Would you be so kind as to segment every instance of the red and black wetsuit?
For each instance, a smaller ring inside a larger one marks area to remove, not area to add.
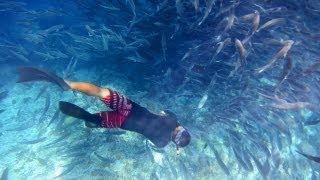
[[[115,91],[110,90],[110,96],[101,99],[107,106],[114,111],[107,111],[96,113],[102,118],[101,127],[108,128],[120,128],[126,130],[133,131],[142,134],[159,147],[163,147],[167,145],[171,140],[171,136],[173,131],[178,125],[176,118],[172,115],[161,116],[152,113],[145,108],[132,101],[128,99],[124,96]]]

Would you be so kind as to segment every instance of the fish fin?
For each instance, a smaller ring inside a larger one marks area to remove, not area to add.
[[[57,85],[64,90],[69,90],[70,88],[69,86],[64,80],[53,73],[50,72],[43,69],[31,67],[20,67],[19,69],[18,67],[19,78],[17,82],[18,83],[34,81],[45,81],[53,83]]]
[[[100,127],[96,124],[86,121],[85,122],[85,126],[89,128],[97,128]]]

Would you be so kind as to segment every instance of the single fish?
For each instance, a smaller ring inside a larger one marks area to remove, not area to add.
[[[163,33],[162,35],[161,42],[163,54],[163,58],[165,62],[166,60],[166,56],[167,46],[166,39],[166,35]]]
[[[236,149],[233,147],[232,147],[234,154],[237,160],[241,166],[242,167],[246,170],[250,170],[249,169],[247,165],[244,161],[242,157],[241,158],[240,153],[237,152],[238,148]]]
[[[290,40],[289,40],[285,42],[283,47],[278,51],[266,65],[260,68],[256,69],[256,73],[260,74],[261,73],[268,69],[269,68],[280,58],[284,58],[286,57],[288,52],[291,48],[294,43],[294,41]]]
[[[320,123],[320,120],[310,120],[312,121],[308,121],[304,122],[304,125],[307,126],[312,125],[316,125]]]
[[[136,9],[135,4],[133,0],[127,0],[127,2],[129,2],[130,7],[134,16],[133,19],[137,18],[136,17]]]
[[[133,56],[133,55],[125,57],[125,59],[129,60],[130,62],[139,63],[146,63],[147,62],[146,59],[145,59],[142,57],[136,52],[135,51],[136,56]]]
[[[40,117],[39,119],[39,123],[41,123],[41,122],[45,116],[50,106],[50,94],[48,93],[46,97],[45,107],[44,108],[43,112]]]
[[[285,21],[285,19],[283,18],[275,18],[277,19],[273,19],[267,22],[260,27],[257,31],[258,32],[263,29],[268,28],[272,26],[274,26],[278,24],[284,23]]]
[[[105,163],[109,163],[108,164],[115,162],[115,160],[111,158],[107,157],[104,157],[95,152],[94,153],[98,158],[100,160]]]
[[[44,57],[44,61],[52,60],[56,58],[48,53],[44,53],[36,51],[34,51],[35,54],[42,57],[43,59]]]
[[[231,41],[231,38],[227,38],[222,42],[217,43],[219,44],[219,45],[216,51],[214,56],[216,56],[220,53],[222,49],[228,45]]]
[[[301,82],[299,82],[291,78],[288,78],[287,81],[288,81],[291,88],[296,91],[296,90],[304,92],[310,92],[311,90],[309,87]]]
[[[190,57],[191,53],[191,50],[189,50],[189,51],[185,53],[181,60],[182,61],[183,61],[189,57]]]
[[[195,10],[196,13],[200,12],[199,11],[199,0],[194,0],[193,3]]]
[[[282,160],[281,159],[281,158],[280,154],[278,150],[274,150],[271,157],[272,158],[272,162],[273,166],[275,169],[279,169],[279,165],[280,166]]]
[[[89,25],[85,25],[86,30],[87,29],[89,37],[90,36],[94,36],[95,34],[95,32]]]
[[[240,1],[236,1],[238,2],[234,3],[231,5],[221,9],[215,16],[215,18],[216,18],[229,11],[237,7],[240,3]]]
[[[68,64],[68,65],[64,71],[63,74],[64,79],[68,78],[73,75],[78,61],[78,59],[74,57],[72,57],[69,63]]]
[[[52,122],[58,119],[59,119],[60,111],[60,110],[58,107],[57,109],[53,116],[49,122],[47,126],[48,128],[52,123]]]
[[[224,29],[220,36],[218,36],[218,39],[224,35],[231,29],[234,24],[234,22],[236,18],[237,17],[233,14],[235,13],[231,13],[226,19],[227,20],[227,24]]]
[[[61,177],[67,174],[73,170],[76,166],[85,162],[85,160],[81,159],[83,160],[79,160],[75,162],[71,163],[67,165],[62,166],[67,168],[60,174],[54,177],[54,179],[59,178],[57,177]]]
[[[250,153],[250,155],[254,161],[258,170],[264,179],[267,179],[268,175],[270,171],[270,165],[268,159],[266,159],[265,163],[262,165],[258,159]]]
[[[188,169],[185,164],[185,162],[180,159],[179,160],[179,168],[180,172],[183,176],[184,178],[182,179],[188,179],[186,180],[193,179],[190,177],[192,177],[189,170]]]
[[[181,16],[182,16],[183,10],[183,5],[182,0],[176,0],[175,3],[176,10],[178,15]]]
[[[40,143],[45,141],[47,137],[43,137],[38,139],[32,140],[27,140],[20,143],[25,144],[31,145],[29,144],[35,144]]]
[[[290,56],[288,56],[285,60],[285,64],[284,62],[282,73],[280,77],[280,80],[277,86],[278,88],[287,78],[288,80],[288,77],[291,71],[292,67],[292,61]]]
[[[198,105],[198,109],[201,109],[204,105],[208,98],[208,96],[206,93],[201,99]]]
[[[6,131],[15,131],[19,132],[30,128],[33,127],[34,124],[30,123],[26,123],[22,125],[20,125],[20,126],[9,129],[4,130]]]
[[[49,34],[54,32],[58,32],[65,27],[63,26],[65,25],[59,24],[61,25],[56,25],[49,28],[45,30],[42,30],[44,31],[40,33],[40,34],[45,36]]]
[[[281,7],[277,7],[264,10],[264,13],[270,14],[280,12],[284,12],[288,10],[286,7],[282,6]]]
[[[198,24],[199,25],[200,25],[206,20],[210,13],[214,4],[215,4],[215,0],[209,0],[207,1],[206,2],[206,9],[204,15],[202,19]]]
[[[239,17],[240,20],[245,21],[250,21],[255,17],[255,13],[252,13]]]
[[[48,87],[49,86],[44,86],[39,92],[37,96],[34,101],[37,101],[39,98],[41,96],[45,93]]]
[[[30,63],[30,60],[23,55],[18,53],[11,50],[9,51],[18,59],[26,63]]]
[[[45,147],[47,148],[52,146],[62,141],[71,135],[69,134],[71,133],[67,133],[57,139],[49,143],[44,146]]]
[[[7,168],[5,168],[2,173],[0,180],[8,180],[9,169]]]
[[[99,6],[100,6],[105,9],[115,11],[119,11],[120,9],[113,6],[107,6],[99,4]]]
[[[8,97],[8,91],[4,91],[0,93],[0,100],[2,100]]]
[[[320,163],[320,157],[318,157],[306,154],[302,152],[296,150],[296,152],[302,155],[308,159],[318,163]]]
[[[295,102],[291,103],[286,101],[286,100],[278,98],[277,96],[276,98],[277,103],[276,101],[276,103],[272,104],[272,108],[273,107],[280,109],[298,109],[310,107],[314,107],[312,106],[314,105],[308,102]]]
[[[259,11],[256,10],[254,13],[253,22],[252,20],[253,25],[252,34],[256,32],[259,26],[260,22],[260,15]]]
[[[106,36],[103,34],[101,35],[102,37],[103,50],[108,51],[109,49],[109,43],[108,36]]]
[[[243,149],[242,154],[242,156],[244,161],[249,169],[249,171],[253,171],[253,167],[250,156],[249,157],[249,152],[245,152]]]
[[[235,41],[235,45],[239,54],[241,59],[245,59],[247,55],[247,52],[245,48],[244,47],[244,46],[240,40],[236,38]]]
[[[222,160],[219,154],[216,149],[212,146],[213,147],[211,147],[217,160],[218,164],[224,172],[226,175],[230,175],[230,171],[229,170],[225,164]]]
[[[318,70],[320,67],[320,61],[318,61],[308,67],[304,70],[301,72],[306,75],[309,74],[313,73],[314,72],[318,71]]]

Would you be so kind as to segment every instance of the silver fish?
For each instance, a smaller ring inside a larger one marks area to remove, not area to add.
[[[253,22],[253,28],[252,33],[255,33],[257,30],[259,26],[260,22],[260,15],[259,11],[255,11],[254,13]]]
[[[204,105],[206,102],[208,98],[208,94],[204,94],[200,101],[198,105],[198,109],[201,109]]]
[[[1,179],[2,180],[8,180],[9,169],[7,168],[5,168],[2,173],[1,176],[0,180]]]
[[[98,160],[100,160],[105,163],[109,163],[108,164],[115,162],[115,159],[110,158],[108,157],[104,157],[100,155],[96,152],[93,153],[100,159]]]
[[[232,14],[230,14],[227,18],[227,24],[222,34],[224,34],[229,30],[231,29],[234,23],[236,17],[235,16],[233,12]]]
[[[198,24],[199,25],[200,25],[206,20],[210,13],[214,4],[215,4],[215,0],[209,0],[207,1],[206,2],[206,8],[205,13],[202,19]]]
[[[279,85],[281,85],[284,81],[285,80],[287,79],[291,71],[292,67],[292,61],[290,56],[288,56],[285,61],[285,62],[283,66],[282,74],[280,78],[280,80],[277,86],[279,87]]]
[[[199,12],[199,0],[194,0],[193,3],[195,10],[196,13]]]
[[[309,67],[302,71],[304,75],[305,74],[310,74],[310,73],[318,71],[318,70],[320,67],[320,61],[318,61],[313,64],[309,66]]]
[[[39,119],[39,123],[41,123],[41,122],[45,116],[50,106],[50,94],[48,93],[46,97],[45,107],[44,108],[43,112],[40,117]]]
[[[255,13],[252,13],[239,17],[240,20],[245,21],[249,21],[253,19],[255,15]]]
[[[257,31],[258,32],[263,29],[268,28],[272,26],[274,26],[278,24],[286,22],[285,21],[285,19],[283,18],[275,18],[277,19],[273,19],[267,22],[260,27]]]
[[[288,40],[284,42],[284,46],[279,50],[281,51],[278,51],[266,65],[260,68],[256,69],[256,73],[258,73],[258,74],[263,72],[269,68],[280,58],[284,58],[286,57],[288,52],[291,48],[294,43],[294,41],[292,40]]]
[[[100,5],[103,9],[104,8],[108,10],[119,11],[120,9],[113,6],[107,6],[99,4],[99,7]]]
[[[219,44],[219,45],[215,53],[215,56],[219,54],[224,47],[228,45],[231,41],[231,38],[227,38],[222,42],[217,43]]]
[[[42,30],[44,31],[39,34],[43,35],[47,35],[54,32],[58,32],[65,27],[63,26],[65,25],[59,24],[61,25],[56,25],[49,28],[45,30]]]
[[[278,7],[267,9],[263,12],[268,14],[272,13],[283,12],[289,10],[285,7],[283,6],[279,7]]]
[[[47,126],[48,128],[50,126],[52,122],[58,120],[59,118],[60,113],[60,109],[57,108],[57,109],[50,121]]]
[[[89,25],[85,25],[86,30],[87,29],[89,37],[90,36],[94,36],[95,35],[94,31]]]
[[[133,22],[136,17],[136,9],[135,4],[133,0],[126,0],[128,1],[133,14],[134,15],[133,20]]]
[[[39,98],[41,96],[45,93],[48,87],[47,85],[45,86],[41,89],[40,90],[34,101],[37,101]]]
[[[60,174],[54,177],[55,179],[59,177],[61,177],[67,174],[73,170],[77,165],[82,164],[86,162],[84,159],[81,159],[77,161],[63,166],[65,170]]]
[[[302,155],[308,159],[318,163],[320,163],[320,157],[314,156],[307,154],[304,153],[299,151],[295,151],[298,153]]]
[[[100,36],[102,36],[102,40],[103,48],[106,52],[107,51],[109,50],[109,46],[108,37],[103,34]]]
[[[239,59],[238,57],[237,61],[235,65],[235,68],[230,72],[229,77],[231,77],[237,72],[240,67],[244,67],[246,63],[246,60],[247,52],[242,43],[239,39],[236,38],[235,41],[235,45],[239,54]]]
[[[307,102],[298,102],[290,103],[284,100],[281,101],[276,103],[271,106],[279,109],[299,109],[303,108],[312,107],[313,105],[311,103]]]
[[[245,48],[244,47],[244,46],[240,40],[236,38],[235,41],[235,45],[239,54],[241,59],[245,59],[247,55],[247,52]]]
[[[18,53],[11,50],[9,51],[17,58],[22,61],[26,63],[30,63],[30,60],[23,55]]]
[[[166,56],[167,46],[166,39],[166,35],[163,33],[162,35],[161,42],[163,54],[163,58],[165,62],[166,60]]]
[[[42,59],[43,57],[45,61],[52,60],[56,58],[54,57],[48,53],[44,53],[36,51],[34,51],[35,54],[42,57]]]
[[[226,175],[230,175],[230,172],[228,168],[224,162],[222,160],[219,154],[216,149],[212,146],[213,147],[211,147],[213,151],[216,158],[218,164],[224,172]]]
[[[240,1],[237,1],[237,2],[220,10],[215,16],[215,18],[216,18],[227,12],[236,7],[240,4]]]
[[[35,144],[40,143],[46,140],[47,137],[41,137],[41,138],[33,140],[27,140],[20,143],[27,144]]]

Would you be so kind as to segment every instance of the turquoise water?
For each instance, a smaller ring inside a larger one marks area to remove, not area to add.
[[[0,55],[0,143],[0,174],[7,179],[319,179],[319,164],[300,155],[297,151],[320,157],[319,124],[319,45],[320,5],[317,0],[275,1],[254,0],[242,1],[198,0],[179,0],[173,1],[111,0],[31,1],[0,1]],[[155,113],[168,109],[177,115],[180,123],[188,129],[192,137],[191,143],[177,154],[175,146],[172,142],[163,149],[156,148],[141,135],[119,129],[87,129],[81,120],[66,116],[58,112],[58,101],[71,102],[93,113],[108,110],[100,100],[77,92],[61,91],[58,86],[45,82],[17,83],[17,68],[22,66],[40,67],[51,71],[66,79],[89,82],[116,90]]]

